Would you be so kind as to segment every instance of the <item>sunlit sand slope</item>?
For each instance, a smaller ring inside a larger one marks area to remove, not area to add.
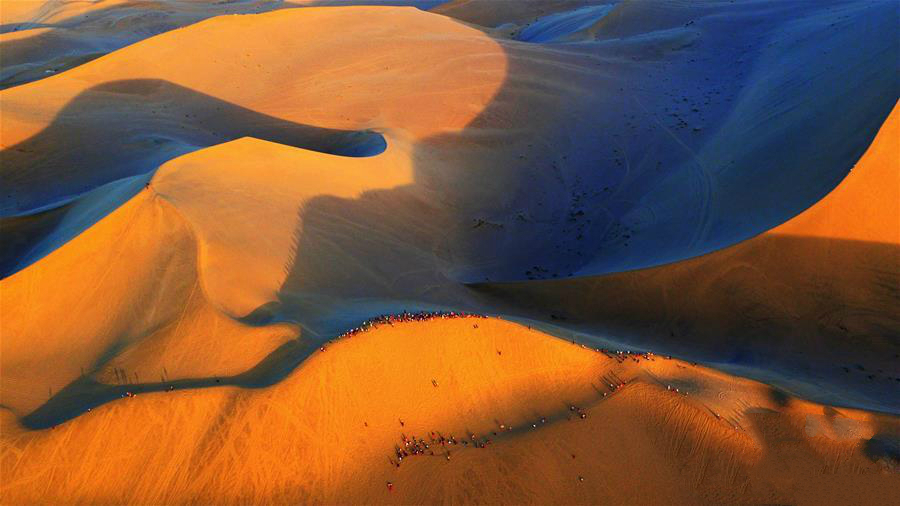
[[[233,14],[250,14],[285,8],[328,5],[414,5],[424,9],[439,4],[441,0],[271,0],[190,1],[176,0],[5,0],[0,15],[0,53],[3,57],[0,72],[0,89],[20,85],[48,77],[86,63],[132,43],[212,17]]]
[[[161,376],[169,379],[234,374],[247,370],[287,339],[294,339],[298,333],[287,325],[256,328],[235,321],[208,304],[197,268],[197,245],[192,232],[172,206],[149,191],[144,191],[68,244],[44,259],[38,269],[32,269],[0,282],[3,316],[0,322],[0,366],[0,395],[5,408],[23,417],[80,378],[92,376],[109,383],[160,381]],[[77,403],[72,408],[79,412],[84,408]]]
[[[889,504],[900,490],[885,443],[900,430],[896,419],[802,402],[764,386],[663,357],[618,359],[502,320],[469,318],[388,325],[327,346],[274,386],[254,390],[229,387],[155,393],[120,399],[52,429],[22,432],[8,415],[2,420],[2,502],[149,503],[527,503],[706,504],[713,502],[816,504]],[[396,446],[405,447],[403,436],[425,440],[430,448],[397,461]],[[460,443],[441,446],[440,435]]]

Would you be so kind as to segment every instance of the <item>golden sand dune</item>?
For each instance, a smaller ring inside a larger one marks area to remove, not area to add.
[[[190,300],[199,300],[232,317],[244,316],[271,300],[286,278],[285,269],[296,249],[298,211],[311,197],[357,197],[361,192],[409,183],[410,161],[402,139],[463,126],[492,95],[490,74],[480,73],[480,62],[503,61],[497,45],[478,32],[434,15],[435,32],[447,31],[446,39],[431,43],[435,57],[464,70],[438,88],[414,89],[406,69],[413,64],[397,43],[377,65],[364,61],[348,66],[339,58],[317,61],[324,76],[318,100],[310,86],[297,87],[295,95],[312,104],[333,93],[335,84],[352,90],[354,76],[364,76],[365,82],[388,83],[396,99],[377,112],[404,127],[392,137],[392,149],[366,164],[248,138],[181,157],[159,171],[151,186],[36,264],[2,281],[3,307],[21,308],[2,319],[4,404],[22,416],[81,375],[107,369],[109,361],[134,342],[148,340],[157,329],[180,326]],[[124,54],[150,44],[149,51],[169,51],[195,43],[199,54],[209,32],[240,31],[247,21],[244,17],[216,18],[187,32],[174,32],[119,51],[111,61],[100,60],[52,78],[4,92],[4,141],[15,145],[4,151],[4,182],[18,211],[38,199],[70,198],[64,192],[133,175],[145,164],[184,149],[184,139],[213,143],[246,133],[329,152],[329,139],[346,137],[321,128],[312,129],[250,111],[273,107],[293,121],[317,115],[316,109],[301,102],[290,103],[291,96],[242,90],[227,104],[171,83],[191,75],[190,90],[211,89],[242,74],[249,45],[232,55],[231,78],[188,73],[196,55],[184,54],[180,64],[170,57],[160,61],[160,75]],[[90,222],[76,213],[106,207],[118,194],[102,187],[76,201],[54,232],[40,239],[55,249],[61,240]],[[397,33],[383,28],[417,15],[412,10],[364,9],[349,15],[385,16],[384,22],[369,25],[375,31],[343,39],[343,50],[352,53],[380,37],[386,42]],[[334,126],[362,126],[372,120],[363,103],[350,100],[328,111]],[[75,110],[32,138],[31,120],[46,110],[51,117],[66,100],[55,102],[42,88],[51,87],[66,97],[81,97],[66,106]],[[349,16],[340,9],[304,10],[307,26],[328,33]],[[283,76],[294,70],[280,64],[281,50],[271,39],[259,40],[257,59]],[[421,93],[461,96],[457,108],[411,107]],[[259,28],[291,36],[277,25],[298,20],[293,11],[271,13]],[[457,37],[457,49],[472,46],[469,57],[449,58],[454,49],[441,44]],[[36,216],[38,231],[59,219],[55,210]],[[35,363],[53,363],[52,356],[67,363],[45,375]],[[135,129],[134,137],[112,145],[104,139]],[[156,358],[144,356],[154,364],[136,368],[157,378]],[[209,376],[213,360],[186,376]],[[356,95],[375,106],[389,96]],[[143,131],[142,119],[148,118],[162,130]],[[110,122],[110,113],[131,107],[132,112]],[[37,339],[45,343],[38,355],[27,351]],[[480,75],[479,85],[464,86],[471,73]],[[428,51],[427,44],[409,42],[409,50]],[[103,76],[104,85],[92,86],[89,75]],[[252,352],[241,351],[240,360],[259,360]],[[21,227],[26,238],[36,229],[31,222]],[[314,55],[322,48],[294,43]],[[262,341],[268,353],[279,343]],[[66,290],[51,288],[66,278]],[[98,305],[95,293],[111,302]],[[50,316],[63,309],[70,317]],[[341,47],[331,46],[331,54],[337,56]],[[229,65],[215,66],[227,75]],[[91,166],[93,170],[78,170],[79,164]],[[111,292],[98,288],[110,282]],[[214,373],[231,374],[227,367]],[[285,79],[275,76],[271,86]],[[82,317],[91,323],[77,326]],[[203,331],[208,340],[217,334]],[[10,101],[23,107],[5,107]],[[361,72],[358,65],[376,72]]]
[[[341,503],[890,504],[899,495],[900,203],[896,10],[890,2],[493,1],[403,2],[424,8],[349,5],[363,1],[119,2],[11,2],[0,8],[0,143],[0,503]],[[402,312],[467,311],[496,317],[417,319],[331,340],[372,317]],[[658,356],[601,350],[655,350]]]
[[[465,318],[394,324],[342,340],[313,355],[280,383],[260,390],[229,387],[154,393],[116,400],[53,429],[15,433],[5,418],[2,462],[4,503],[22,503],[39,498],[48,502],[137,503],[230,502],[419,503],[423,502],[528,503],[706,504],[716,502],[818,504],[887,503],[900,492],[900,485],[876,446],[863,441],[896,435],[900,427],[894,418],[828,408],[790,398],[762,385],[662,357],[618,359],[493,318]],[[430,447],[415,455],[402,437],[423,439]],[[396,446],[410,450],[397,468]],[[440,435],[458,443],[441,445]]]
[[[0,70],[0,89],[16,86],[54,75],[93,60],[135,42],[218,15],[252,13],[324,3],[316,0],[296,0],[292,2],[277,0],[252,0],[201,2],[170,0],[102,0],[98,1],[44,0],[5,0],[0,17],[0,51],[3,57],[3,64]]]

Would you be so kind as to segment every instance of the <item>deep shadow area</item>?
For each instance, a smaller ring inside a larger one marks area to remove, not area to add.
[[[887,468],[886,471],[893,472],[900,470],[900,424],[898,424],[896,419],[887,419],[881,418],[875,420],[875,430],[873,436],[867,440],[863,442],[862,451],[871,461],[881,464]]]
[[[870,439],[866,441],[863,451],[867,454],[865,455],[874,461],[884,459],[893,461],[894,465],[900,465],[900,437],[883,434],[877,434]]]
[[[877,434],[865,442],[863,450],[867,457],[874,461],[885,460],[890,462],[895,466],[900,466],[900,436],[896,435],[882,434]]]
[[[78,223],[57,233],[54,227],[73,207],[65,204],[99,186],[132,176],[149,175],[166,161],[189,152],[247,136],[306,149],[343,156],[372,156],[384,151],[386,143],[381,134],[373,132],[337,130],[299,124],[262,114],[163,80],[140,79],[105,83],[82,92],[61,110],[51,124],[37,134],[0,152],[0,185],[4,190],[0,200],[3,217],[0,221],[4,246],[0,252],[0,276],[6,276],[43,256],[79,233],[132,196],[142,185],[137,185],[128,193],[105,191],[90,195],[92,214],[90,220],[69,216],[68,221]]]

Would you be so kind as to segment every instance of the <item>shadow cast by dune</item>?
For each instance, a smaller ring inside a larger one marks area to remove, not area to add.
[[[37,409],[21,418],[23,426],[32,430],[39,430],[51,428],[105,403],[133,395],[227,386],[235,386],[243,388],[263,388],[279,382],[316,349],[312,344],[298,340],[292,340],[275,349],[254,367],[242,373],[231,376],[180,379],[169,381],[126,384],[108,384],[99,382],[88,376],[82,376],[54,395]]]
[[[81,93],[62,109],[50,125],[34,136],[0,151],[0,162],[3,166],[0,183],[4,190],[0,203],[4,247],[0,259],[0,276],[6,276],[32,262],[79,233],[136,193],[143,185],[132,183],[124,193],[106,189],[98,195],[85,195],[92,200],[83,206],[92,209],[89,217],[67,217],[68,227],[55,235],[53,224],[60,221],[69,210],[77,207],[73,200],[100,186],[138,175],[148,179],[161,164],[185,153],[248,136],[292,146],[336,155],[356,157],[378,155],[387,147],[384,138],[376,132],[337,130],[299,124],[262,114],[163,80],[139,79],[104,83]]]
[[[900,413],[895,391],[900,382],[900,320],[893,309],[900,304],[900,249],[896,245],[834,239],[782,236],[767,234],[715,253],[670,265],[609,275],[556,281],[470,285],[500,313],[537,322],[550,322],[552,314],[564,315],[566,319],[552,321],[556,327],[568,328],[588,340],[593,336],[625,346],[679,356],[754,377],[818,401]]]
[[[900,466],[900,436],[895,434],[891,435],[887,434],[877,434],[865,442],[863,450],[867,457],[876,462],[883,459],[892,462],[894,466]]]

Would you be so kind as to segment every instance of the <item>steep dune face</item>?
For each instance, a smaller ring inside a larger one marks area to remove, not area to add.
[[[185,301],[194,278],[189,233],[184,224],[145,198],[136,198],[68,244],[66,250],[58,250],[42,262],[40,271],[27,271],[4,280],[0,286],[4,309],[2,321],[2,378],[3,404],[23,416],[85,372],[91,371],[97,363],[114,355],[128,344],[154,330],[162,321],[175,319],[179,311],[177,303]],[[154,300],[162,312],[136,310],[140,305]],[[128,262],[118,261],[123,257],[133,260]]]
[[[866,442],[898,431],[896,420],[848,410],[837,411],[770,393],[767,387],[661,357],[618,359],[505,322],[480,317],[387,325],[328,346],[276,385],[262,389],[216,388],[155,393],[117,400],[54,429],[16,434],[5,418],[2,454],[3,502],[47,501],[121,503],[259,502],[390,503],[472,502],[483,503],[662,503],[697,504],[726,501],[811,504],[837,504],[859,500],[883,504],[898,492],[896,477],[884,473],[886,461],[867,457]],[[429,442],[424,454],[414,454],[402,436]],[[396,447],[410,450],[397,467]],[[458,443],[440,445],[440,436]]]
[[[303,229],[302,211],[313,198],[357,199],[363,192],[410,184],[412,179],[409,146],[413,139],[463,127],[491,97],[502,77],[503,59],[498,46],[480,32],[436,16],[424,18],[442,38],[416,39],[421,14],[412,9],[312,9],[274,13],[257,19],[223,18],[134,45],[110,57],[46,80],[4,91],[4,149],[3,180],[16,190],[6,195],[10,208],[27,213],[4,223],[4,234],[16,240],[7,249],[14,274],[3,280],[3,404],[24,417],[53,396],[56,401],[35,416],[37,426],[62,415],[64,419],[118,391],[103,385],[232,376],[247,371],[298,335],[292,324],[252,327],[270,321],[305,322],[297,310],[306,294],[324,298],[302,285],[291,288],[292,312],[271,315],[264,307],[278,301]],[[234,38],[249,29],[277,34],[298,56],[286,61],[278,39],[258,37],[258,46],[224,51],[213,75],[188,71],[208,49],[211,32]],[[465,69],[429,89],[417,88],[411,55],[424,52],[448,62],[435,70]],[[242,82],[249,50],[274,74],[257,89],[223,87],[228,102],[193,90],[218,91],[222,82]],[[334,59],[313,58],[324,48],[290,36],[296,28],[333,34],[364,19],[367,26],[329,49]],[[374,155],[385,147],[381,134],[356,131],[372,126],[375,115],[404,128],[391,132],[391,149],[362,165],[353,155]],[[378,43],[389,49],[377,63],[349,57]],[[345,101],[325,111],[316,106],[336,92],[335,85],[345,88]],[[434,101],[414,108],[411,104],[433,94],[458,98],[450,108]],[[203,351],[204,359],[193,366],[178,341]],[[154,162],[194,151],[168,163],[149,181]],[[303,120],[325,116],[332,127],[305,127]],[[350,279],[340,265],[321,257],[329,272]],[[69,198],[66,206],[29,215],[28,211],[54,205]],[[271,141],[247,139],[200,148],[249,134]],[[383,95],[368,93],[372,86],[391,83]],[[157,352],[164,351],[182,365],[165,364]],[[396,43],[394,36],[406,26],[408,42]],[[413,213],[391,217],[395,228]],[[288,79],[303,65],[306,78]],[[288,367],[296,365],[292,349],[287,347]],[[241,353],[233,353],[230,341],[240,342]],[[42,343],[40,353],[27,352],[36,343]],[[332,76],[317,85],[314,75]],[[217,325],[204,329],[200,323],[214,321]],[[196,46],[192,55],[181,49]]]
[[[297,251],[297,232],[310,233],[303,219],[303,210],[313,199],[336,198],[359,198],[364,192],[391,188],[410,183],[412,176],[412,169],[402,143],[392,144],[389,151],[370,159],[347,158],[291,148],[279,144],[247,138],[177,158],[159,170],[151,186],[165,200],[172,203],[195,229],[199,244],[199,261],[205,291],[221,310],[235,317],[244,317],[277,298],[288,276],[288,268]],[[348,266],[340,257],[322,257],[323,268],[339,270]],[[396,220],[412,218],[400,215]]]
[[[759,236],[729,248],[694,259],[644,270],[574,280],[478,286],[491,300],[508,302],[506,311],[541,320],[551,312],[561,325],[643,347],[694,357],[766,379],[804,396],[898,412],[896,389],[900,379],[900,323],[895,310],[900,301],[897,289],[900,284],[900,158],[900,115],[896,108],[861,161],[833,192],[795,218]]]

